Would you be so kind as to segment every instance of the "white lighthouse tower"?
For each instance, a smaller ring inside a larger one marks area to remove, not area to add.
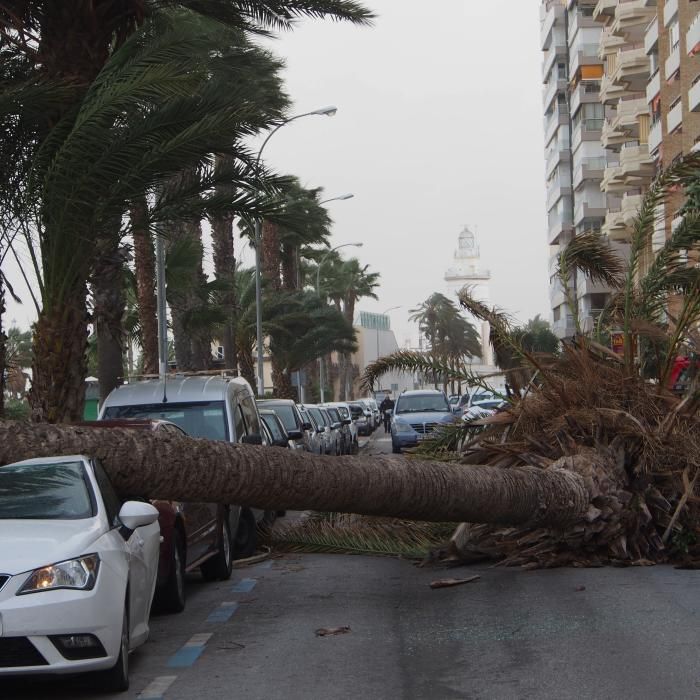
[[[453,257],[452,265],[446,272],[444,278],[447,284],[447,296],[456,302],[459,291],[467,285],[470,289],[472,296],[490,306],[490,271],[481,266],[480,252],[476,236],[469,227],[465,225],[458,238],[458,245]],[[481,363],[485,372],[493,366],[493,355],[489,340],[489,326],[488,322],[482,322],[481,327],[482,354]],[[475,323],[479,328],[479,322],[472,318]]]

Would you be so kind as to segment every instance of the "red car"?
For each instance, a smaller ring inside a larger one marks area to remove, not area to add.
[[[154,500],[153,504],[159,511],[159,521],[162,538],[154,603],[154,607],[165,612],[181,612],[185,606],[185,574],[199,568],[204,580],[227,580],[232,574],[233,545],[230,537],[225,534],[236,531],[235,523],[231,523],[228,507],[212,503],[200,503]],[[85,422],[81,426],[102,429],[123,428],[168,432],[187,435],[180,427],[168,421],[141,419],[120,419]]]

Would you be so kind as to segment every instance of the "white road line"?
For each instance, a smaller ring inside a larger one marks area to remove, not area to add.
[[[178,676],[162,676],[154,679],[137,697],[140,700],[160,700],[176,679]]]
[[[192,636],[185,644],[182,648],[191,647],[198,647],[206,645],[206,644],[211,637],[213,633],[200,633]]]

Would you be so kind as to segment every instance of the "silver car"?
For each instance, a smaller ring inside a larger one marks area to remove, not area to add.
[[[298,408],[303,420],[308,427],[306,427],[304,440],[307,450],[314,454],[327,454],[328,439],[326,435],[325,425],[319,415],[318,420],[311,411],[311,406],[299,404]]]

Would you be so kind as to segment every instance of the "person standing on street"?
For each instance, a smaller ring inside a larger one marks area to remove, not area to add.
[[[394,410],[395,403],[388,394],[381,403],[379,408],[383,418],[384,429],[385,433],[391,432],[390,431],[391,412]]]

